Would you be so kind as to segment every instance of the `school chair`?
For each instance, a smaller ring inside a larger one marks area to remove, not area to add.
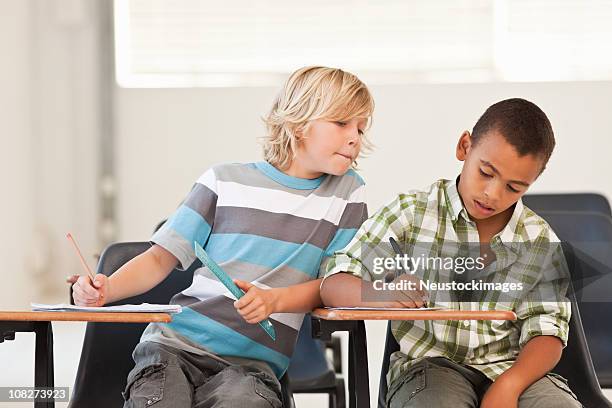
[[[522,199],[524,204],[537,213],[541,211],[583,211],[596,212],[612,216],[611,206],[605,196],[595,193],[564,193],[562,194],[526,194]]]
[[[69,404],[69,408],[114,408],[123,406],[123,398],[121,392],[125,389],[128,372],[133,368],[132,352],[138,342],[146,324],[108,323],[88,322],[72,396]],[[147,303],[167,304],[172,296],[191,285],[194,270],[199,266],[196,261],[188,271],[173,271],[163,282],[144,294],[122,300],[112,304]],[[109,276],[125,263],[148,249],[152,245],[147,242],[126,242],[112,244],[105,249],[98,264],[97,272]],[[281,379],[283,407],[293,407],[294,404],[286,376]]]
[[[310,315],[305,315],[288,371],[289,384],[293,394],[304,393],[321,393],[328,394],[328,407],[333,408],[342,408],[346,407],[345,383],[341,368],[341,350],[340,339],[334,336],[330,342],[325,342],[312,338],[312,325]],[[325,350],[330,350],[331,358],[327,358]]]
[[[550,225],[560,239],[565,242],[572,252],[568,262],[578,304],[581,311],[583,327],[599,383],[604,388],[612,388],[612,324],[612,302],[610,296],[612,292],[612,218],[601,213],[569,211],[543,211],[539,213]]]

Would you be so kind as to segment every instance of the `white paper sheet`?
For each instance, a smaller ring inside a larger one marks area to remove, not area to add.
[[[136,305],[134,304],[118,305],[114,306],[92,307],[79,306],[67,304],[47,304],[31,303],[31,307],[33,311],[71,311],[94,312],[125,312],[158,313],[180,313],[182,309],[180,305],[156,304],[151,304],[145,303]]]

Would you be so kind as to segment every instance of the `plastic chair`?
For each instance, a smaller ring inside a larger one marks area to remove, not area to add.
[[[289,380],[293,394],[302,393],[326,393],[329,397],[329,407],[342,408],[346,407],[345,384],[341,369],[341,350],[340,339],[334,337],[328,343],[312,338],[312,327],[310,315],[306,315],[300,331],[294,353],[292,357],[288,371]],[[331,351],[332,361],[326,358],[326,349]]]
[[[123,406],[123,398],[121,394],[125,387],[128,373],[133,367],[132,352],[138,342],[143,331],[147,324],[106,323],[90,322],[87,326],[77,374],[69,407],[74,408],[111,408]],[[195,262],[188,271],[173,271],[164,281],[146,293],[117,302],[112,304],[141,303],[169,303],[171,297],[189,286],[193,278],[193,271],[199,266]],[[105,249],[98,264],[97,272],[109,276],[131,259],[150,248],[151,244],[146,242],[131,242],[127,243],[115,243]],[[290,407],[294,406],[286,375],[281,379],[283,406]]]
[[[612,387],[612,329],[607,323],[612,321],[612,304],[609,299],[612,291],[612,218],[598,213],[586,212],[544,211],[539,214],[549,223],[561,240],[570,244],[569,248],[570,254],[566,253],[578,304],[582,314],[582,323],[600,385],[605,388]]]
[[[595,193],[568,193],[564,194],[527,194],[522,198],[525,205],[537,213],[541,211],[584,211],[601,213],[605,215],[612,216],[612,211],[609,203],[605,196]]]

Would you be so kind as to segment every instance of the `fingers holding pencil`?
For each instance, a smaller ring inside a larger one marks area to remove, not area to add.
[[[83,306],[101,306],[106,303],[108,287],[108,277],[102,274],[94,275],[82,254],[79,247],[71,233],[67,233],[66,237],[72,244],[78,256],[83,268],[87,273],[87,276],[72,275],[66,278],[66,282],[72,284],[73,292],[73,298],[76,305]]]
[[[75,305],[82,306],[102,306],[106,303],[108,288],[108,277],[102,274],[97,274],[92,282],[88,276],[79,276],[72,285],[73,291],[73,297]]]

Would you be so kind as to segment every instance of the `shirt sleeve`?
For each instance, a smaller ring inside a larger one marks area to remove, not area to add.
[[[187,270],[195,260],[194,241],[205,247],[213,226],[215,215],[217,199],[216,177],[213,169],[208,169],[196,182],[187,196],[182,203],[157,232],[151,238],[152,243],[159,245],[173,254],[179,261],[178,269]]]
[[[518,305],[515,311],[520,325],[520,336],[519,345],[521,349],[534,337],[545,335],[554,336],[560,339],[565,347],[567,343],[571,313],[571,303],[566,296],[570,284],[569,273],[560,243],[551,243],[551,253],[543,262],[539,281],[527,295]]]
[[[332,239],[325,250],[323,256],[318,273],[318,278],[322,278],[325,274],[328,263],[335,251],[345,247],[353,238],[358,229],[367,218],[368,214],[367,205],[365,201],[366,194],[365,191],[365,184],[361,184],[351,193],[338,224],[338,228]]]
[[[404,234],[410,224],[410,210],[412,202],[411,196],[401,194],[388,204],[380,209],[363,223],[347,246],[340,250],[335,251],[327,263],[325,278],[341,272],[348,273],[365,280],[370,281],[378,278],[373,268],[376,258],[385,258],[394,255],[388,243],[390,236],[401,242],[404,241]]]

